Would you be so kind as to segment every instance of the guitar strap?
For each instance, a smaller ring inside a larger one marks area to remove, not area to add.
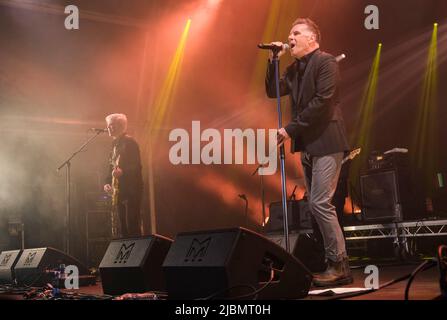
[[[117,146],[116,144],[113,148],[112,158],[113,164],[115,164],[116,166],[117,152]]]

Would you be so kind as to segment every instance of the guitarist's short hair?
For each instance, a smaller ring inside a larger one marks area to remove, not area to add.
[[[127,129],[127,116],[124,114],[119,113],[115,113],[113,114],[109,114],[105,119],[107,123],[114,122],[119,123],[122,127],[125,132]]]

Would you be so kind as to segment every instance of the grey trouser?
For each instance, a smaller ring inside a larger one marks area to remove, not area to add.
[[[305,182],[308,195],[309,206],[321,232],[323,238],[326,258],[336,262],[341,260],[347,256],[343,234],[339,224],[335,208],[331,202],[333,196],[336,189],[342,161],[344,153],[343,152],[322,156],[312,156],[303,151],[301,154],[301,160],[305,178]]]

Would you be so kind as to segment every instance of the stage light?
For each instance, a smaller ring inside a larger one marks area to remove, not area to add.
[[[435,174],[435,162],[437,158],[437,118],[437,68],[438,64],[437,57],[437,23],[434,23],[427,59],[423,85],[419,106],[417,129],[414,133],[413,144],[413,165],[423,173],[425,187],[428,193],[435,187],[432,182],[432,178]]]
[[[356,135],[357,139],[355,145],[362,148],[362,154],[364,155],[368,153],[369,143],[369,139],[371,128],[372,122],[373,112],[377,90],[377,86],[379,74],[380,60],[381,53],[382,47],[382,43],[379,43],[377,47],[376,54],[371,67],[370,72],[363,96],[361,104],[360,116],[359,121],[356,127],[358,131]]]
[[[149,114],[149,118],[146,122],[145,127],[144,150],[148,165],[148,170],[149,174],[148,181],[150,193],[150,200],[151,218],[152,232],[156,232],[155,225],[155,218],[156,214],[154,201],[155,197],[155,185],[153,173],[153,149],[157,150],[159,141],[160,128],[169,121],[169,112],[172,106],[176,91],[180,74],[187,39],[192,21],[192,19],[188,19],[185,26],[168,70],[166,77]]]
[[[372,122],[375,104],[375,100],[377,92],[377,87],[379,75],[380,60],[382,47],[382,43],[379,43],[377,47],[375,56],[371,66],[369,76],[364,91],[360,109],[360,116],[355,127],[356,129],[351,139],[351,144],[357,148],[362,148],[362,151],[360,155],[360,160],[353,163],[350,170],[350,174],[352,178],[352,181],[356,181],[360,171],[361,164],[365,162],[370,150],[370,138],[372,126]]]
[[[149,122],[149,129],[152,130],[159,128],[166,122],[166,117],[172,104],[172,101],[175,95],[183,59],[186,44],[192,20],[188,19],[185,26],[174,56],[172,60],[162,87],[153,107],[153,113]]]
[[[287,42],[287,36],[289,33],[291,27],[291,23],[296,19],[297,13],[300,6],[300,1],[294,0],[285,0],[281,1],[276,0],[270,1],[270,5],[267,11],[264,30],[262,36],[258,42],[261,43],[270,43],[271,41],[278,40],[285,42]],[[266,50],[257,50],[257,55],[249,90],[254,93],[262,90],[262,95],[264,88],[258,84],[264,82],[267,55]],[[288,54],[281,58],[286,61],[290,58]]]

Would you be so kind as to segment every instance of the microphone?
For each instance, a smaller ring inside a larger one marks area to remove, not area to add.
[[[346,58],[346,55],[345,54],[341,54],[337,56],[336,55],[335,59],[337,63]]]
[[[258,44],[258,48],[263,49],[271,50],[276,51],[286,50],[290,49],[290,46],[287,44],[282,44],[281,46],[273,44],[264,44],[260,43],[262,44]]]
[[[108,132],[108,131],[107,127],[106,129],[96,128],[91,128],[88,130],[93,131],[99,133]]]

